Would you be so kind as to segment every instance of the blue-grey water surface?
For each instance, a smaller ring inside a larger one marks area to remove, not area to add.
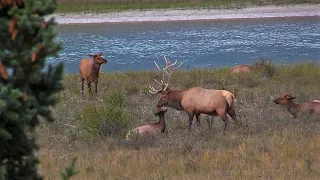
[[[184,62],[183,68],[191,68],[195,67],[204,68],[209,68],[225,66],[232,66],[238,64],[250,64],[262,57],[271,59],[276,63],[293,63],[299,61],[320,61],[320,17],[294,17],[290,18],[275,18],[228,20],[196,21],[164,22],[124,23],[88,24],[68,25],[59,25],[57,29],[58,33],[58,40],[63,42],[63,49],[59,54],[59,58],[50,58],[49,63],[65,62],[65,71],[69,73],[74,73],[78,72],[78,65],[79,61],[90,53],[97,53],[102,50],[104,57],[108,59],[108,63],[101,66],[102,71],[135,71],[143,69],[155,69],[154,60],[160,63],[164,62],[163,57],[164,55],[171,60],[176,60]]]

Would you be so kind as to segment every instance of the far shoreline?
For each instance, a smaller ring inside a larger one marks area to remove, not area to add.
[[[255,6],[238,9],[168,9],[146,10],[135,10],[104,13],[60,13],[54,14],[46,18],[54,17],[56,22],[59,24],[89,24],[112,23],[127,23],[150,22],[182,21],[211,20],[246,19],[271,18],[300,17],[319,17],[320,21],[320,5],[302,4],[304,5],[295,5],[277,6],[273,5],[263,6]]]

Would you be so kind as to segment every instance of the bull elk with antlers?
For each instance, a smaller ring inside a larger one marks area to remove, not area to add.
[[[86,79],[87,83],[90,96],[92,94],[91,89],[91,83],[94,82],[95,84],[95,93],[97,93],[97,89],[99,74],[100,66],[105,63],[107,63],[107,60],[102,56],[102,52],[101,52],[98,54],[93,55],[89,54],[89,55],[93,60],[86,58],[82,59],[80,62],[79,66],[81,85],[81,95],[83,99],[84,97],[84,82]]]
[[[169,90],[170,77],[174,71],[180,67],[182,63],[178,66],[174,67],[177,62],[176,60],[173,64],[164,57],[166,63],[165,67],[161,69],[156,62],[154,62],[158,69],[163,72],[161,82],[154,80],[161,85],[161,88],[157,90],[154,88],[149,86],[150,90],[148,91],[152,94],[156,94],[160,93],[161,95],[160,99],[157,104],[158,109],[164,106],[174,108],[174,109],[187,112],[189,119],[189,131],[192,125],[194,116],[196,116],[198,126],[200,123],[200,114],[207,114],[213,116],[219,116],[225,122],[224,129],[224,134],[228,124],[228,118],[227,114],[229,114],[232,118],[238,125],[242,125],[242,122],[237,119],[236,114],[234,110],[234,97],[232,93],[228,91],[222,90],[207,89],[200,87],[195,87],[184,90]],[[164,83],[165,79],[165,75],[167,75],[167,83]]]

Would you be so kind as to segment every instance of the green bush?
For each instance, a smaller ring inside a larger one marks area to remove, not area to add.
[[[124,135],[127,131],[129,127],[130,120],[130,116],[124,109],[124,98],[120,90],[114,90],[110,95],[105,98],[105,105],[88,105],[83,108],[81,115],[81,122],[85,129],[94,134],[106,136],[120,136]]]
[[[110,95],[104,98],[105,99],[104,101],[107,107],[108,106],[112,106],[116,107],[121,108],[124,106],[124,96],[123,96],[121,91],[118,89],[116,89],[112,91]]]

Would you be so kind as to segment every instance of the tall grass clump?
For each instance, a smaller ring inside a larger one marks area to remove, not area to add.
[[[115,89],[110,94],[105,97],[104,104],[90,103],[85,106],[82,110],[80,118],[84,129],[91,133],[95,135],[110,136],[123,136],[128,129],[130,121],[130,114],[123,109],[125,106],[124,101],[124,97],[119,89]]]
[[[272,62],[272,60],[268,59],[261,58],[253,64],[253,69],[261,73],[262,76],[272,77],[277,72],[277,68],[276,67]]]

